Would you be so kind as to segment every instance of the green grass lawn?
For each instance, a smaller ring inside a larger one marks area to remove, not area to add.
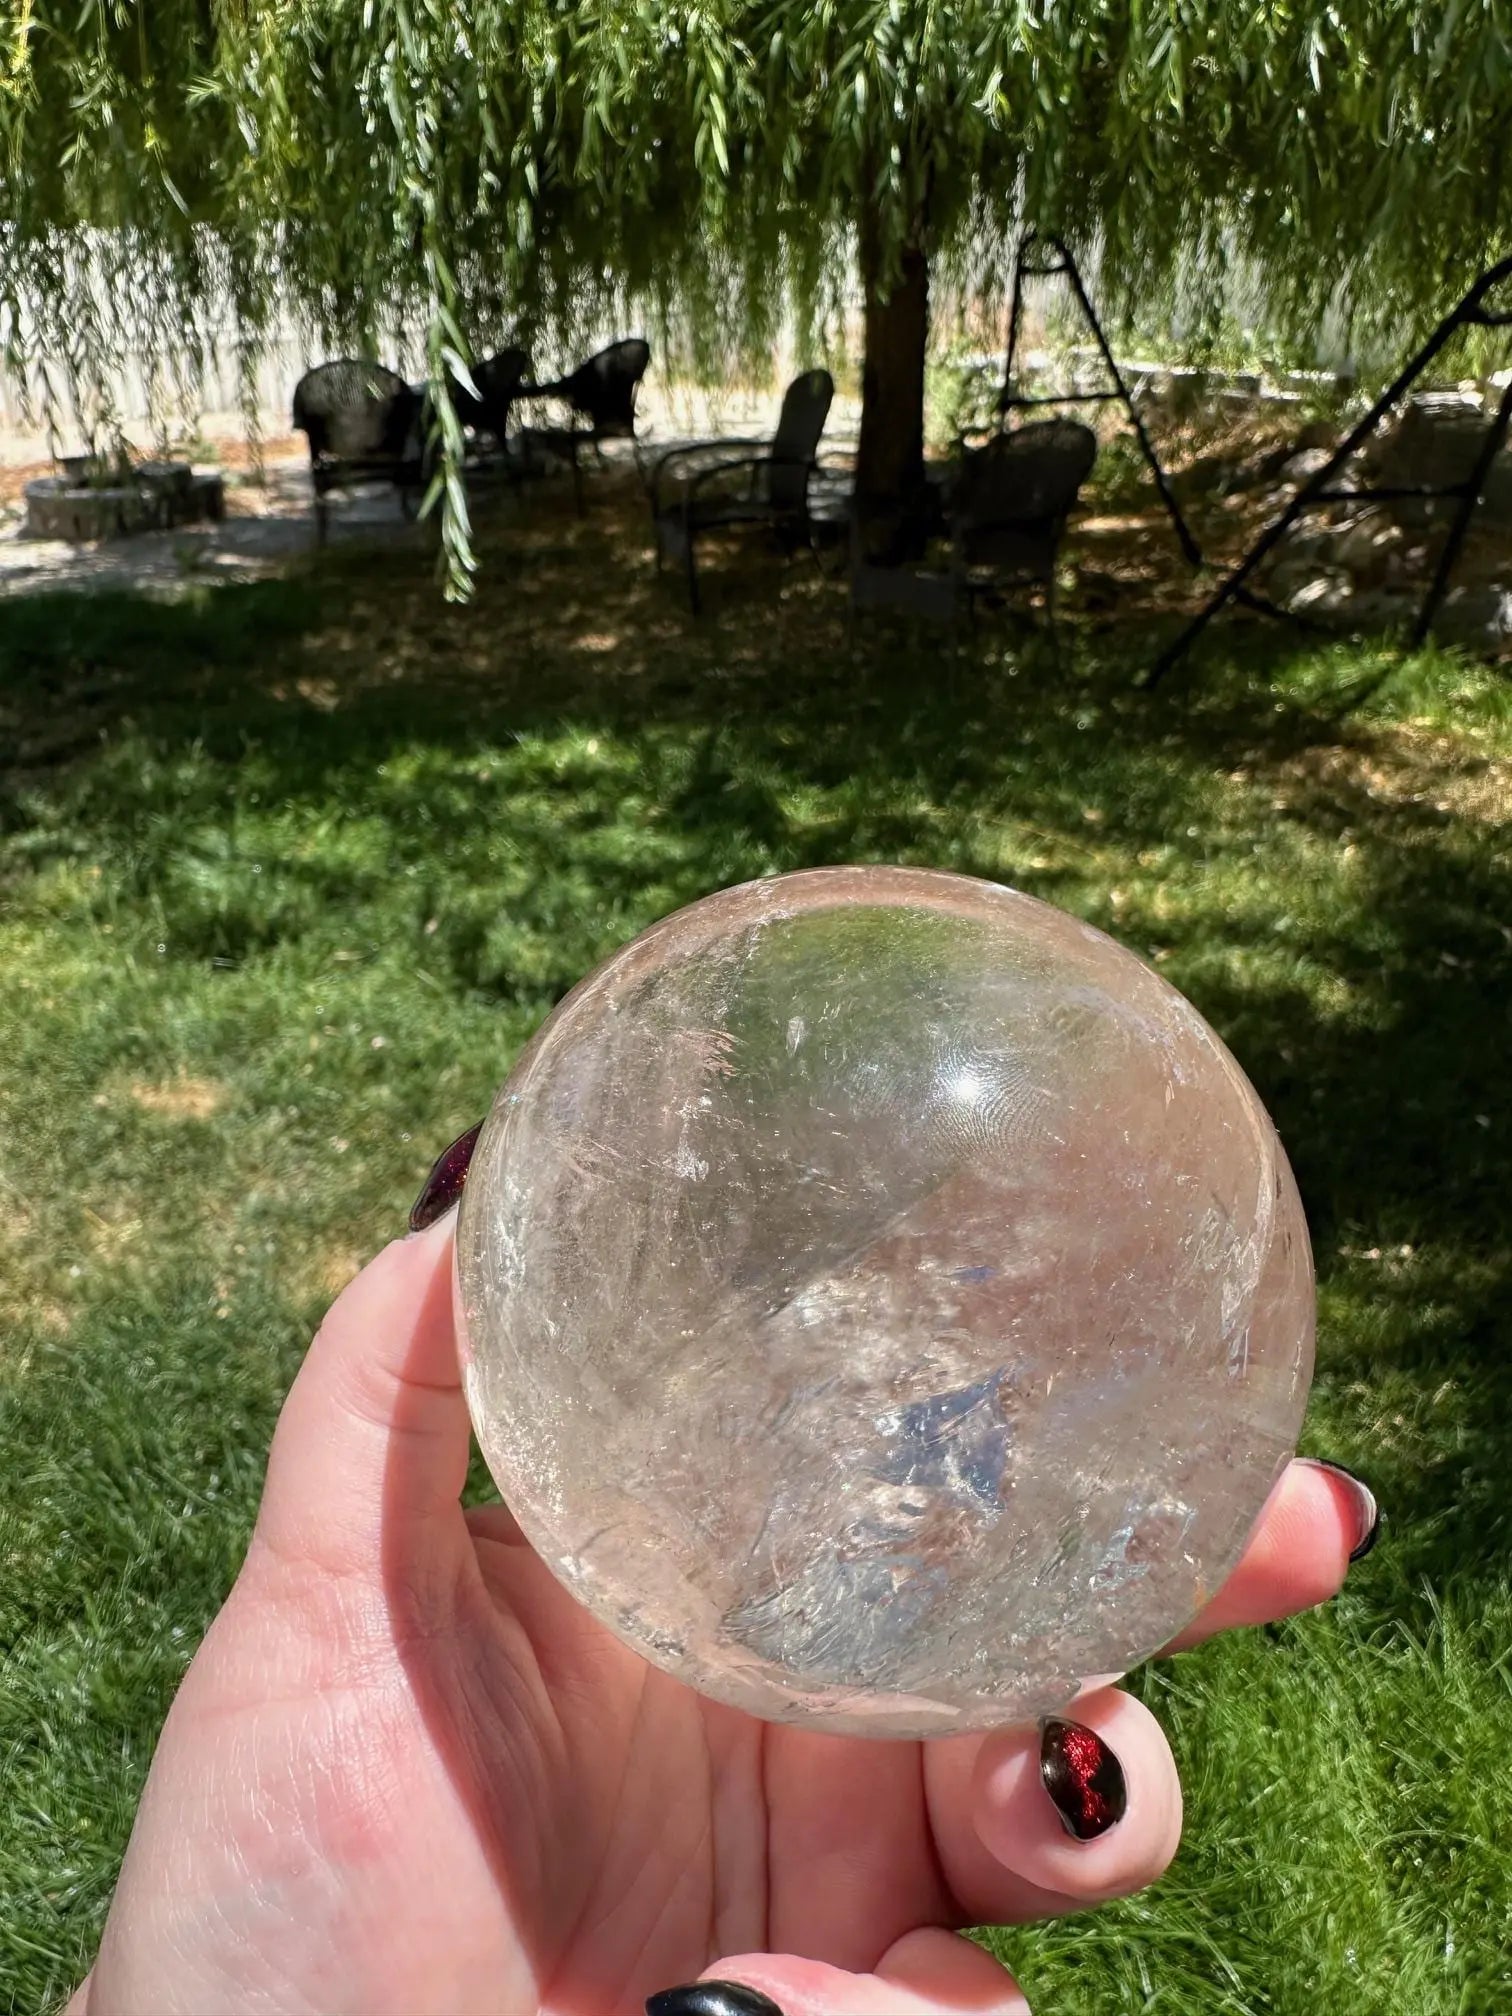
[[[1043,2016],[1252,2012],[1490,2016],[1512,2009],[1512,1377],[1512,683],[1451,658],[1304,644],[1281,630],[1220,625],[1206,657],[1152,700],[1131,689],[1157,640],[1146,628],[1075,631],[1057,661],[1008,629],[950,660],[930,634],[846,642],[836,589],[763,562],[725,576],[700,627],[652,580],[636,522],[603,505],[582,525],[554,515],[497,531],[477,604],[443,609],[421,555],[333,555],[317,574],[175,604],[53,598],[0,604],[0,1395],[0,2008],[35,2013],[72,1985],[90,1957],[156,1732],[175,1684],[239,1564],[278,1400],[331,1293],[398,1227],[433,1153],[475,1118],[545,1010],[591,963],[653,918],[711,888],[772,870],[867,859],[926,863],[1007,881],[1077,912],[1157,962],[1227,1037],[1281,1125],[1311,1217],[1321,1284],[1320,1362],[1305,1445],[1363,1470],[1388,1511],[1387,1537],[1330,1611],[1148,1669],[1136,1683],[1169,1729],[1189,1794],[1186,1842],[1171,1875],[1147,1897],[1001,1940]]]

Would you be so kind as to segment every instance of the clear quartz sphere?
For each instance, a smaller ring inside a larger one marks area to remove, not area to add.
[[[1314,1301],[1309,1242],[1297,1191],[1273,1126],[1232,1056],[1183,996],[1105,935],[1044,904],[989,882],[902,868],[842,868],[781,876],[721,892],[658,923],[584,979],[539,1030],[496,1099],[471,1163],[459,1224],[457,1293],[468,1403],[487,1464],[527,1536],[574,1595],[643,1656],[710,1696],[758,1715],[860,1734],[914,1738],[1015,1723],[1066,1707],[1085,1680],[1120,1674],[1170,1640],[1221,1585],[1295,1444],[1312,1370]]]

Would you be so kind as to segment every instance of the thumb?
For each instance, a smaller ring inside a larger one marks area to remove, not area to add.
[[[451,1286],[454,1210],[424,1231],[391,1243],[345,1288],[322,1324],[285,1403],[273,1441],[254,1541],[287,1560],[303,1561],[339,1576],[376,1574],[383,1560],[384,1534],[419,1535],[439,1517],[456,1516],[469,1455],[469,1422],[461,1385],[453,1323]]]
[[[1028,2005],[1010,1975],[989,1953],[965,1938],[938,1927],[924,1927],[907,1934],[886,1951],[871,1974],[855,1974],[812,1960],[781,1954],[747,1954],[722,1960],[699,1982],[651,1996],[646,2004],[647,2016],[1029,2016]]]

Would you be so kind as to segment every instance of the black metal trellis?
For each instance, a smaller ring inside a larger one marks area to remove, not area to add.
[[[1012,411],[1093,403],[1122,403],[1184,555],[1193,566],[1203,565],[1203,554],[1181,511],[1155,449],[1108,342],[1071,251],[1063,240],[1030,230],[1021,237],[1015,259],[1003,390],[996,403],[995,416],[1000,426]],[[1024,279],[1064,277],[1095,340],[1113,386],[1099,391],[1062,394],[1024,395],[1014,391],[1016,362],[1022,323]]]
[[[1485,297],[1512,276],[1512,256],[1486,269],[1325,463],[1262,534],[1152,668],[1144,682],[1147,689],[1157,685],[1225,606],[1236,601],[1283,618],[1288,615],[1247,587],[1250,578],[1303,514],[1321,504],[1457,499],[1459,503],[1411,637],[1415,646],[1424,642],[1441,605],[1492,466],[1512,427],[1512,381],[1506,387],[1470,474],[1461,482],[1436,486],[1383,486],[1348,490],[1331,487],[1340,470],[1455,335],[1467,327],[1512,328],[1512,311],[1486,308]]]

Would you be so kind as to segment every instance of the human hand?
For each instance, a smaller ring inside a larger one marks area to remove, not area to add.
[[[452,1213],[381,1253],[339,1297],[283,1407],[247,1561],[183,1681],[154,1759],[95,1967],[70,2016],[526,2016],[631,2016],[652,1995],[658,2016],[740,2016],[777,2003],[787,2016],[904,2016],[949,2010],[1000,2016],[1026,2008],[1008,1974],[954,1928],[1059,1914],[1136,1890],[1157,1878],[1176,1850],[1182,1798],[1171,1752],[1149,1711],[1111,1686],[1081,1698],[1074,1740],[1028,1731],[888,1744],[763,1723],[699,1697],[625,1648],[566,1594],[500,1506],[461,1510],[470,1441],[451,1320]],[[1376,1531],[1374,1500],[1343,1471],[1299,1460],[1280,1481],[1231,1580],[1173,1650],[1223,1628],[1280,1617],[1328,1598]],[[704,1975],[737,1985],[655,1996]]]

